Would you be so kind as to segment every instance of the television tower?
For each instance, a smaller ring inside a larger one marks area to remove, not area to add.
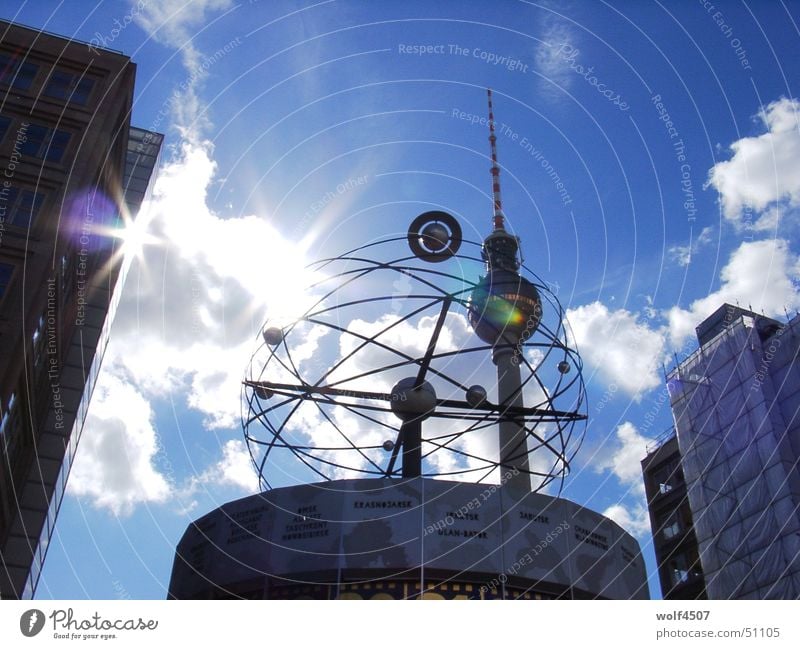
[[[498,386],[498,404],[503,415],[499,423],[499,438],[501,475],[512,469],[512,476],[504,482],[517,498],[531,492],[526,428],[522,419],[509,414],[509,411],[518,412],[523,408],[522,385],[519,365],[522,361],[522,343],[536,331],[542,318],[541,298],[535,286],[519,274],[520,262],[518,258],[519,239],[505,230],[500,188],[500,168],[498,162],[491,88],[488,89],[489,131],[492,164],[491,169],[493,188],[493,230],[483,242],[482,257],[486,265],[486,275],[481,278],[470,298],[469,321],[479,338],[492,346],[492,359],[497,368]]]

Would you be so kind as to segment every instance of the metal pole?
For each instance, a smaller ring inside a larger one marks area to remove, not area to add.
[[[415,419],[402,423],[401,431],[403,442],[403,455],[402,478],[413,478],[420,477],[422,460],[421,457],[421,439],[422,425],[420,417]]]

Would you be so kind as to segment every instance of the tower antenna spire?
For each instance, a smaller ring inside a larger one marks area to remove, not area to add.
[[[518,258],[519,244],[518,238],[510,234],[505,227],[500,188],[500,170],[497,153],[495,126],[491,89],[487,87],[489,124],[489,139],[491,147],[491,156],[492,162],[491,171],[493,187],[493,230],[485,240],[482,251],[482,255],[487,264],[487,270],[498,268],[503,268],[511,272],[517,273],[521,265]]]
[[[493,222],[494,230],[505,231],[500,188],[500,168],[498,163],[496,142],[495,125],[494,119],[491,88],[487,88],[489,124],[489,139],[490,143],[492,164],[491,171],[493,187],[493,197],[494,211]]]

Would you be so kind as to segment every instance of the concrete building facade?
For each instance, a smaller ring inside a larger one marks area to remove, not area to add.
[[[164,136],[129,126],[136,66],[123,54],[0,20],[0,292],[0,537],[0,598],[28,598],[33,596],[106,345],[125,270],[120,239],[110,235],[134,217],[146,195]]]

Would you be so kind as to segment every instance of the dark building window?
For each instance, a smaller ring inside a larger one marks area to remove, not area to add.
[[[51,162],[60,162],[61,159],[69,142],[70,136],[68,132],[57,129],[52,129],[36,124],[30,124],[27,130],[27,139],[20,148],[23,155],[27,155],[45,160]]]
[[[683,530],[683,526],[678,512],[676,511],[671,513],[664,523],[662,525],[662,532],[665,540],[671,540],[680,534]]]
[[[676,586],[686,582],[689,580],[689,567],[685,555],[679,555],[672,560],[671,560],[669,565],[670,571],[670,575],[673,586]]]
[[[55,70],[52,74],[44,90],[43,94],[48,97],[59,99],[83,106],[87,104],[91,91],[94,85],[94,80],[89,78],[59,70]]]
[[[26,229],[37,215],[44,200],[44,194],[26,189],[21,189],[17,187],[10,187],[5,197],[5,206],[0,203],[0,207],[5,207],[5,223]]]
[[[0,437],[2,437],[4,450],[9,451],[9,445],[8,441],[12,428],[12,419],[15,413],[14,412],[16,400],[16,394],[12,393],[5,408],[2,408],[2,403],[0,403],[0,408],[2,411],[0,418]]]
[[[70,267],[69,259],[67,255],[63,255],[61,258],[61,278],[60,287],[62,298],[62,300],[68,295],[71,290],[71,281],[72,275]]]
[[[44,344],[44,336],[43,336],[45,324],[45,318],[43,314],[37,321],[37,326],[32,336],[33,352],[33,363],[35,367],[39,365],[43,357],[42,353]]]
[[[684,553],[674,555],[668,563],[670,579],[673,587],[683,584],[698,578],[702,577],[702,573],[696,549],[692,549]]]
[[[675,487],[682,486],[684,482],[682,473],[678,464],[678,460],[673,458],[653,471],[651,475],[653,490],[661,494],[665,494],[671,492]]]
[[[8,263],[0,262],[0,300],[3,297],[7,289],[10,284],[14,269],[13,265]]]
[[[0,84],[7,85],[19,90],[28,90],[32,84],[39,66],[23,60],[18,56],[9,55],[4,53],[0,55]]]

